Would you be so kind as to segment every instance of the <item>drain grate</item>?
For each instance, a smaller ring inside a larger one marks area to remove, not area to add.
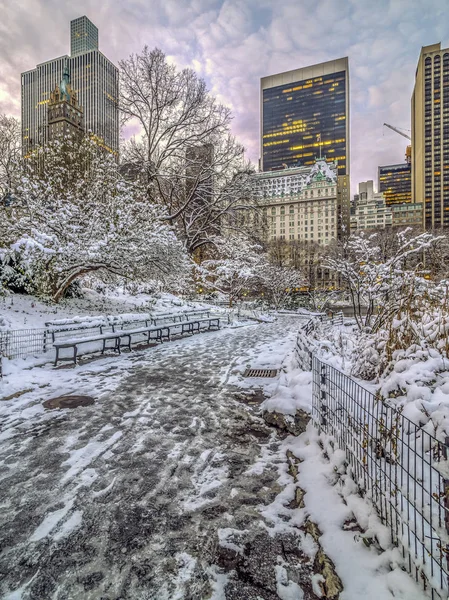
[[[244,377],[253,377],[264,378],[275,377],[277,373],[277,369],[247,369],[244,373]]]

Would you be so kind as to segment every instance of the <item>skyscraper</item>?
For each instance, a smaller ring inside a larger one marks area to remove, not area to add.
[[[441,50],[441,43],[422,47],[416,71],[415,84],[411,104],[412,130],[412,203],[424,203],[423,223],[426,229],[449,227],[449,49]]]
[[[65,65],[68,69],[72,88],[76,94],[79,104],[83,107],[85,132],[92,134],[100,146],[117,155],[119,148],[118,78],[118,69],[98,49],[98,29],[84,16],[71,21],[71,56],[63,56],[40,64],[34,69],[21,74],[22,122],[22,149],[24,155],[28,154],[34,146],[44,143],[48,138],[47,106],[50,100],[50,95],[62,79]]]
[[[313,165],[318,158],[324,157],[330,162],[338,161],[338,175],[343,176],[350,176],[349,129],[349,80],[348,57],[339,59],[262,78],[260,95],[261,111],[261,170],[265,171],[290,167]]]
[[[378,166],[378,191],[384,194],[387,206],[391,206],[396,204],[411,203],[411,164],[407,162],[403,163],[383,166]]]
[[[71,21],[71,56],[73,56],[87,52],[91,50],[98,50],[98,29],[87,17],[83,16]]]

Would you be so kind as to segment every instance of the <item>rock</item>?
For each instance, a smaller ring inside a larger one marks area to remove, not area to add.
[[[332,599],[338,599],[340,594],[343,590],[343,585],[336,571],[333,563],[329,557],[325,554],[319,543],[319,540],[321,533],[317,525],[308,519],[304,525],[304,528],[320,546],[315,558],[314,570],[319,573],[324,577],[324,581],[321,585],[324,587],[325,593],[325,598]]]
[[[294,497],[296,507],[299,508],[304,508],[305,506],[304,499],[305,492],[302,488],[298,487],[297,487],[295,491],[295,499]]]
[[[325,597],[329,599],[337,599],[343,590],[343,586],[341,580],[335,570],[335,567],[333,563],[324,553],[321,548],[317,553],[315,561],[315,565],[324,578],[325,580],[322,585],[325,587]]]
[[[274,426],[283,431],[286,431],[291,434],[297,436],[304,432],[310,419],[310,415],[299,408],[294,416],[288,415],[284,415],[275,411],[271,412],[263,412],[263,418],[267,424]]]

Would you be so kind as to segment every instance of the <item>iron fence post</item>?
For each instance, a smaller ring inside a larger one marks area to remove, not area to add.
[[[320,368],[320,392],[321,408],[320,406],[321,417],[320,430],[321,427],[326,428],[327,422],[326,415],[327,411],[326,398],[326,365],[323,363],[321,363]]]

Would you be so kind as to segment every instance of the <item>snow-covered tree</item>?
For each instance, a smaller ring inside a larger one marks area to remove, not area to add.
[[[167,210],[167,220],[174,225],[188,252],[192,254],[205,246],[213,245],[214,238],[225,229],[234,230],[241,228],[236,213],[253,211],[256,205],[252,191],[252,166],[244,159],[243,148],[230,133],[231,114],[229,109],[218,103],[207,90],[205,82],[191,69],[177,70],[160,49],[149,50],[146,46],[141,53],[120,62],[121,74],[121,97],[120,106],[124,123],[136,124],[140,129],[139,140],[131,139],[123,148],[123,163],[127,173],[140,186],[149,202],[160,202]]]
[[[17,171],[17,164],[19,160],[21,151],[21,145],[20,124],[18,120],[13,117],[9,117],[3,114],[0,117],[0,201],[4,198],[9,191],[13,188]]]
[[[57,302],[73,282],[86,274],[105,272],[133,280],[170,277],[178,270],[185,268],[187,260],[182,248],[159,206],[146,202],[132,186],[121,178],[114,158],[88,138],[79,140],[66,138],[54,141],[36,150],[31,157],[23,161],[20,182],[14,191],[16,201],[9,207],[0,208],[0,239],[11,241],[2,249],[6,258],[19,255],[21,262],[32,275],[33,284],[38,294],[51,297]]]
[[[234,304],[236,300],[240,299],[245,291],[255,289],[259,282],[259,277],[261,270],[265,265],[265,257],[260,246],[239,235],[232,235],[226,238],[217,237],[214,242],[217,258],[206,260],[202,263],[199,271],[206,285],[229,296],[229,306]]]
[[[259,269],[258,276],[261,287],[270,303],[276,310],[282,307],[289,296],[295,288],[299,288],[305,285],[305,281],[299,270],[287,267],[280,267],[267,262]]]
[[[430,233],[411,235],[408,230],[391,233],[395,240],[388,253],[379,242],[377,233],[368,235],[362,234],[352,236],[336,245],[324,260],[323,267],[338,273],[350,296],[355,318],[359,329],[370,327],[373,333],[391,322],[401,311],[403,307],[416,292],[425,274],[424,267],[420,260],[424,253],[441,239]]]

